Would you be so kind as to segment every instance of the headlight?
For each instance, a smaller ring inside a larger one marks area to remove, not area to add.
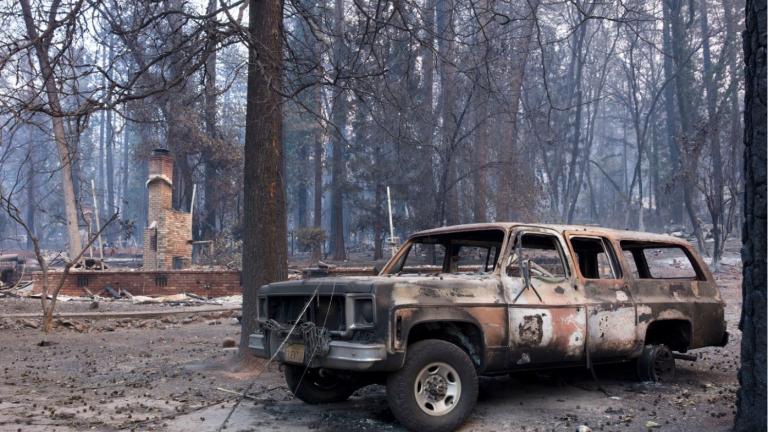
[[[354,300],[354,324],[357,326],[368,326],[374,324],[375,317],[373,299],[371,298],[358,298]]]

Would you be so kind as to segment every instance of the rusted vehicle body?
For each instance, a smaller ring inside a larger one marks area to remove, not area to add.
[[[357,387],[376,382],[386,384],[390,408],[401,423],[414,430],[451,430],[462,424],[475,405],[478,375],[497,375],[522,370],[574,366],[589,367],[597,363],[636,361],[638,374],[644,380],[668,380],[674,372],[674,358],[691,349],[727,343],[723,301],[714,280],[705,263],[688,242],[671,236],[590,227],[509,223],[456,225],[415,233],[376,276],[314,279],[276,283],[259,288],[258,332],[250,336],[250,348],[259,356],[285,364],[286,382],[297,397],[312,404],[345,400]]]

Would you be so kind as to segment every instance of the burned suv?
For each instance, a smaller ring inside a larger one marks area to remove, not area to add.
[[[386,384],[388,401],[394,416],[412,431],[449,431],[461,425],[472,411],[478,395],[478,375],[498,375],[515,371],[633,361],[642,380],[669,380],[674,374],[675,360],[688,350],[708,346],[723,346],[727,340],[723,302],[713,278],[697,252],[686,241],[670,236],[579,226],[503,223],[492,223],[438,228],[414,234],[376,276],[313,279],[274,283],[258,289],[258,331],[250,336],[249,346],[258,356],[283,363],[286,382],[296,397],[310,404],[345,401],[357,389],[372,382]]]

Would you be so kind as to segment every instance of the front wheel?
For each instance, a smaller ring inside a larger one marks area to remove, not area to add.
[[[387,382],[387,395],[389,406],[397,420],[410,430],[422,432],[452,431],[463,424],[475,406],[478,394],[478,379],[475,367],[467,353],[456,345],[442,340],[426,340],[415,343],[409,347],[404,367],[389,375]]]
[[[337,375],[332,372],[318,368],[305,368],[304,366],[290,365],[285,364],[284,367],[284,373],[287,385],[290,391],[299,399],[308,404],[320,404],[346,401],[358,387],[350,380]]]
[[[666,345],[661,344],[657,345],[646,345],[641,355],[637,360],[637,373],[640,381],[665,382],[673,381],[675,374],[675,360],[672,352]]]

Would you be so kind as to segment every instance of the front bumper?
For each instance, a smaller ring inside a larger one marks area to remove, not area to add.
[[[386,359],[387,355],[385,344],[369,344],[332,340],[328,354],[322,357],[316,357],[311,360],[310,367],[320,367],[332,369],[357,370],[361,371],[370,369],[377,363]],[[255,333],[250,335],[248,346],[257,357],[266,358],[271,358],[276,351],[275,359],[284,362],[284,352],[277,352],[280,341],[270,342],[270,338],[264,333]]]

